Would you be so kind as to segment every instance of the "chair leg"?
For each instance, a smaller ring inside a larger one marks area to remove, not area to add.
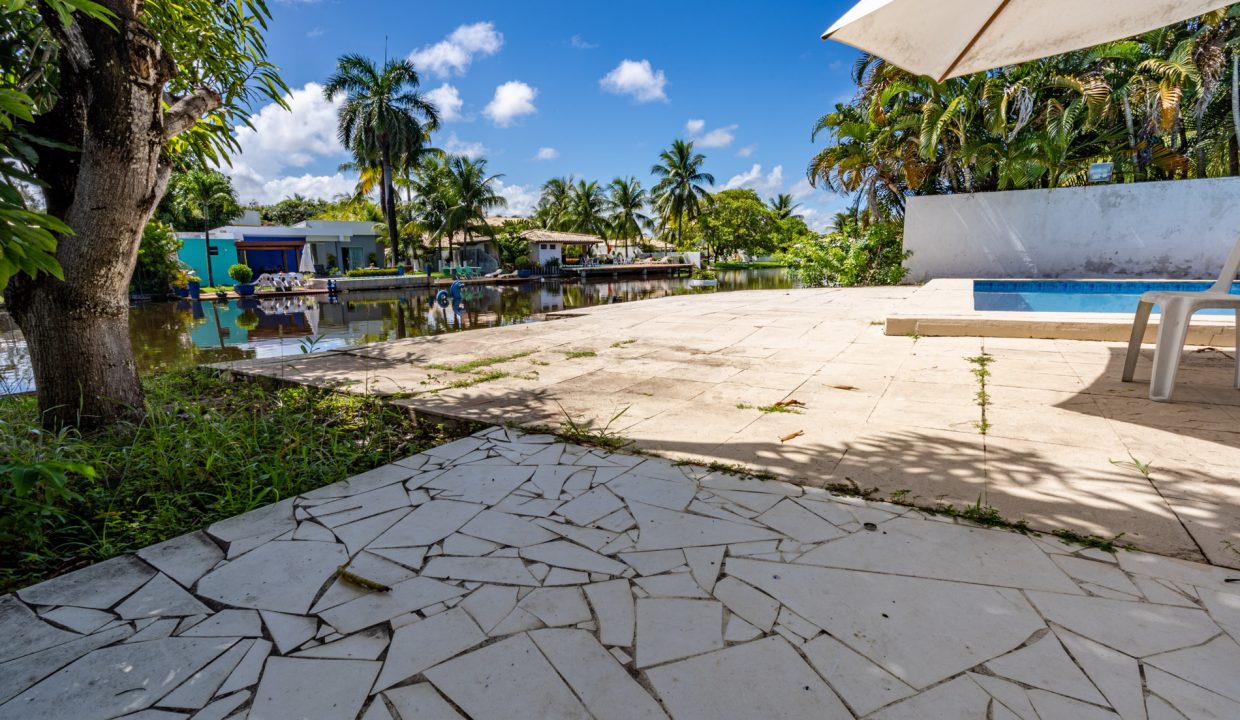
[[[1134,319],[1122,377],[1122,382],[1132,382],[1136,366],[1140,353],[1149,318],[1153,307],[1153,303],[1141,301],[1138,306]]]
[[[1171,300],[1162,304],[1158,340],[1155,352],[1154,365],[1150,389],[1150,399],[1157,401],[1171,401],[1174,390],[1175,383],[1192,313],[1192,306],[1190,302],[1179,300]]]

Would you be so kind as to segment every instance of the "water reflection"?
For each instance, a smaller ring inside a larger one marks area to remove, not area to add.
[[[536,282],[499,286],[465,286],[459,312],[436,305],[431,290],[355,292],[337,297],[311,296],[147,303],[130,308],[130,330],[136,362],[141,372],[161,371],[226,360],[284,356],[404,338],[537,321],[548,313],[584,307],[695,292],[684,278],[597,280],[586,282]],[[33,386],[24,347],[15,331],[6,332],[0,326],[0,393],[30,390]],[[784,269],[719,272],[719,286],[704,292],[752,289],[785,289],[794,285]]]

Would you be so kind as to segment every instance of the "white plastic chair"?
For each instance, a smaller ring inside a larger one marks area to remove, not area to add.
[[[1135,316],[1122,378],[1125,383],[1132,381],[1149,318],[1154,305],[1160,305],[1160,321],[1150,386],[1150,399],[1157,401],[1170,401],[1172,396],[1191,317],[1198,310],[1210,308],[1234,308],[1237,316],[1237,332],[1240,336],[1240,295],[1229,294],[1240,267],[1240,241],[1238,241],[1226,261],[1219,279],[1210,289],[1200,292],[1152,291],[1142,294]],[[1235,386],[1240,388],[1240,352],[1237,352],[1237,364],[1235,374]]]

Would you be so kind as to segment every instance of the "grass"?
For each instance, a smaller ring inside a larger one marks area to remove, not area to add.
[[[567,359],[572,359],[596,357],[597,353],[595,351],[563,351]]]
[[[745,403],[739,403],[735,406],[739,409],[756,409],[764,413],[775,413],[802,414],[801,411],[792,406],[775,404],[756,406]]]
[[[465,388],[504,378],[510,375],[507,371],[493,370],[485,373],[477,373],[473,374],[469,377],[455,380],[448,383],[447,387],[453,389]]]
[[[787,267],[787,263],[775,261],[755,261],[753,262],[720,262],[714,263],[712,267],[717,270],[734,270],[757,269],[782,268]]]
[[[123,424],[98,434],[50,433],[39,428],[34,397],[0,398],[0,593],[161,541],[408,456],[456,437],[468,429],[451,432],[442,426],[413,420],[407,413],[373,398],[343,395],[300,387],[271,390],[248,382],[232,382],[206,369],[194,369],[146,378],[148,418],[140,424]]]
[[[576,420],[560,405],[561,410],[565,419],[558,430],[552,432],[567,441],[614,451],[622,450],[632,445],[633,441],[625,437],[618,431],[612,429],[613,424],[627,412],[630,406],[626,406],[615,413],[601,428],[594,419]]]
[[[610,348],[622,348],[637,342],[637,339],[628,339],[626,340],[618,341],[611,344]]]
[[[526,357],[532,354],[531,352],[525,352],[508,355],[484,357],[473,361],[452,365],[444,364],[431,364],[426,366],[433,369],[458,373],[470,373],[476,370],[498,364],[515,360]]]

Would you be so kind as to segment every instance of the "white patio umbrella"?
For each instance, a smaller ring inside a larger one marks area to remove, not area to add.
[[[1157,29],[1231,4],[1235,0],[862,0],[821,36],[859,48],[915,74],[931,76],[941,80],[1076,50]]]
[[[314,273],[314,264],[311,255],[311,251],[309,241],[303,247],[299,263],[298,272],[303,273]]]

